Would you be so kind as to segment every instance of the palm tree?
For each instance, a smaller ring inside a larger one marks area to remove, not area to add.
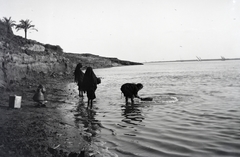
[[[12,31],[12,27],[16,26],[15,21],[12,20],[11,17],[7,18],[8,17],[3,17],[2,21],[7,27],[7,29],[8,33],[11,29],[11,33]]]
[[[24,29],[25,35],[25,39],[27,39],[27,30],[31,29],[34,30],[39,31],[33,27],[35,27],[35,25],[31,25],[31,22],[33,22],[28,19],[25,20],[20,20],[20,24],[16,25],[16,27],[17,31],[21,29]]]

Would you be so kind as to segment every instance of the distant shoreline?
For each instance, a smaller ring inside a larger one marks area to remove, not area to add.
[[[170,62],[195,62],[210,61],[221,61],[236,60],[240,60],[240,58],[228,58],[224,59],[204,59],[198,60],[194,59],[190,60],[180,60],[166,61],[157,61],[143,62],[146,63],[155,63]]]

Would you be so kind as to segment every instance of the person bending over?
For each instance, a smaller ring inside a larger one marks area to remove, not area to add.
[[[144,87],[143,86],[141,83],[136,84],[134,83],[126,83],[121,86],[121,90],[125,97],[126,103],[127,105],[128,101],[128,97],[129,98],[131,99],[131,103],[134,104],[134,99],[135,97],[141,99],[141,97],[139,97],[138,92],[140,90]]]

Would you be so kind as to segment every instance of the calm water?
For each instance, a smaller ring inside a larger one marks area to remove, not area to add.
[[[151,63],[140,66],[135,66],[119,67],[104,69],[94,69],[96,75],[102,77],[102,82],[98,87],[96,94],[97,98],[94,106],[96,113],[94,117],[102,126],[101,130],[98,132],[97,139],[92,145],[98,152],[104,156],[115,156],[168,157],[179,157],[192,156],[196,157],[207,156],[240,156],[240,71],[240,61],[217,61],[213,62],[193,62],[159,63]],[[125,100],[121,94],[120,89],[121,85],[128,82],[141,83],[145,86],[138,94],[142,97],[153,97],[153,102],[142,102],[136,99],[133,107],[125,105]]]

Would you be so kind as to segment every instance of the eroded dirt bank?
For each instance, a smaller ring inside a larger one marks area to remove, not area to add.
[[[91,146],[99,127],[98,123],[94,123],[94,119],[91,117],[96,113],[91,110],[87,110],[83,100],[79,99],[75,90],[74,92],[74,83],[71,79],[57,78],[46,78],[44,79],[31,81],[27,80],[19,82],[15,82],[8,90],[1,90],[0,99],[0,156],[3,157],[33,157],[42,156],[40,157],[63,156],[96,156]],[[47,91],[45,95],[48,102],[46,107],[36,107],[34,102],[31,100],[39,83],[43,84],[46,87]],[[13,109],[8,107],[9,95],[17,95],[22,96],[21,109]]]

